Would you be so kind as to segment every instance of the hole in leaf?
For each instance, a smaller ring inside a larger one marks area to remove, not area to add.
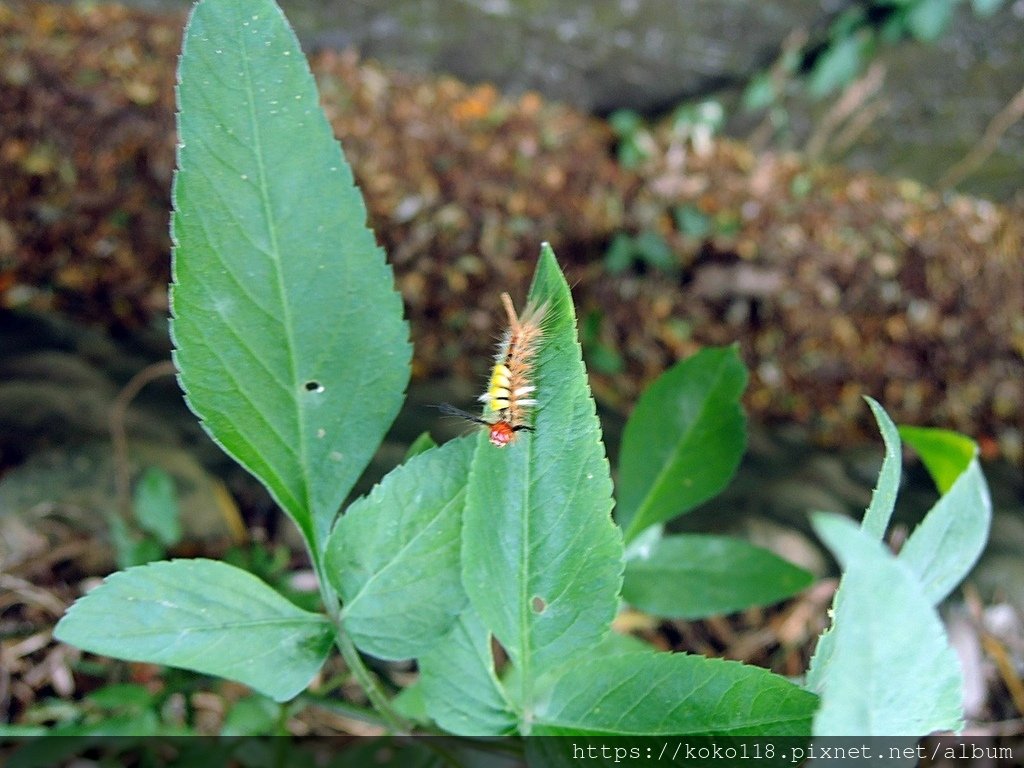
[[[304,385],[304,389],[308,392],[320,393],[324,391],[324,387],[318,381],[313,380],[307,381]]]
[[[495,670],[499,672],[505,668],[510,660],[507,652],[495,638],[491,635],[490,640],[490,648]]]
[[[540,614],[544,612],[547,606],[546,602],[542,598],[538,596],[534,596],[532,599],[531,604],[532,609],[535,613]]]

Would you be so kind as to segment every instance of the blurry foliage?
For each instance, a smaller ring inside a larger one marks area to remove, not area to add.
[[[946,31],[957,5],[964,0],[868,0],[849,4],[833,18],[823,39],[807,40],[801,45],[787,47],[771,71],[763,71],[754,76],[747,85],[741,102],[747,111],[758,111],[776,106],[782,97],[784,88],[791,83],[815,99],[822,99],[853,83],[883,46],[911,40],[922,42],[933,42]],[[976,15],[985,16],[995,13],[1004,0],[972,0],[971,5]]]

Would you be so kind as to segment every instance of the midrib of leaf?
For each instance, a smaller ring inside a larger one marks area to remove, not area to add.
[[[312,517],[313,510],[309,510],[310,470],[306,446],[304,420],[295,398],[300,389],[296,374],[298,367],[295,357],[294,330],[293,320],[286,296],[281,265],[281,254],[276,220],[270,202],[268,181],[263,154],[263,141],[255,107],[256,94],[245,37],[240,30],[237,38],[242,42],[239,48],[245,76],[245,85],[249,97],[247,101],[259,183],[259,191],[271,246],[269,256],[275,265],[275,282],[282,313],[281,320],[289,346],[288,355],[292,388],[290,401],[296,404],[296,417],[299,446],[295,450],[299,458],[303,498],[298,501],[307,511],[310,553],[318,574],[322,569],[322,545],[318,535],[318,527]],[[296,519],[300,519],[300,510],[296,510]]]
[[[147,629],[138,629],[120,633],[124,637],[141,637],[165,635],[174,635],[178,636],[208,633],[221,633],[226,629],[251,628],[270,626],[295,626],[302,627],[315,624],[322,624],[326,626],[329,622],[325,617],[311,614],[309,618],[293,617],[283,617],[279,619],[263,619],[234,622],[224,622],[214,625],[188,626],[178,629],[170,630],[162,628]]]
[[[528,454],[524,472],[526,476],[521,486],[523,494],[523,512],[521,526],[521,571],[519,609],[520,615],[520,700],[523,708],[522,717],[528,731],[533,709],[532,696],[533,682],[532,678],[530,632],[528,622],[530,608],[529,604],[530,544],[530,521],[532,509],[530,505],[532,478],[531,470],[535,456],[533,441],[531,437],[528,444]]]
[[[695,427],[701,420],[708,406],[710,398],[704,398],[698,414],[684,434],[676,442],[676,447],[669,454],[643,501],[634,514],[624,535],[626,542],[628,542],[648,526],[637,530],[636,525],[657,494],[656,492],[666,480],[670,469],[675,459],[679,454],[679,445],[692,434]],[[723,373],[723,366],[718,364],[713,384],[717,384]],[[713,392],[713,386],[708,389]]]

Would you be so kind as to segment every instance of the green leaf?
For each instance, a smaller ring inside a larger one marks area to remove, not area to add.
[[[420,454],[390,472],[368,496],[353,503],[336,525],[327,543],[326,572],[343,600],[342,622],[358,648],[380,658],[401,659],[416,657],[434,645],[448,631],[467,602],[460,575],[460,525],[469,465],[476,444],[473,439],[465,436]]]
[[[814,721],[815,736],[922,736],[935,731],[958,730],[962,727],[961,676],[957,657],[949,644],[940,619],[912,570],[890,554],[883,544],[842,516],[820,513],[813,516],[814,529],[841,562],[845,570],[834,608],[828,663],[808,679],[821,694],[822,702]]]
[[[645,229],[634,240],[634,249],[637,256],[648,265],[655,268],[668,271],[678,266],[675,254],[665,238],[658,231]]]
[[[405,462],[417,455],[437,446],[437,444],[428,431],[423,431],[412,443],[407,450],[404,460]]]
[[[490,444],[482,430],[471,467],[463,525],[463,582],[474,608],[519,669],[520,688],[517,699],[526,710],[530,709],[534,684],[545,668],[593,645],[604,635],[616,611],[622,571],[622,541],[611,519],[611,482],[598,422],[581,357],[570,293],[549,245],[544,244],[529,299],[548,305],[536,357],[534,381],[538,403],[533,410],[533,432],[521,432],[514,443],[501,449]]]
[[[608,118],[610,126],[617,136],[622,137],[627,137],[635,133],[643,128],[644,124],[643,118],[635,111],[627,109],[620,109],[611,113]]]
[[[292,30],[272,0],[206,0],[195,7],[187,26],[179,68],[178,169],[174,179],[172,325],[176,362],[189,405],[215,440],[263,483],[298,525],[317,560],[338,508],[369,460],[400,407],[409,372],[410,348],[400,298],[393,288],[392,273],[366,224],[366,208],[319,103],[314,80]]]
[[[215,560],[196,559],[157,562],[114,573],[100,586],[75,602],[55,628],[55,638],[94,653],[122,659],[174,666],[241,682],[281,702],[301,692],[321,667],[333,640],[333,631],[326,617],[299,609],[253,575]]]
[[[461,736],[481,736],[509,734],[515,731],[517,717],[496,675],[491,647],[491,636],[472,608],[467,608],[448,635],[430,651],[419,658],[420,684],[427,712],[434,721],[448,732]]]
[[[708,348],[673,366],[650,385],[641,397],[625,427],[620,454],[617,515],[628,542],[649,525],[668,520],[692,509],[721,491],[736,471],[745,448],[746,426],[740,399],[747,382],[747,373],[735,346]]]
[[[420,677],[411,684],[402,689],[390,702],[393,709],[400,717],[417,724],[428,725],[431,721],[427,711]]]
[[[627,562],[623,587],[623,598],[634,607],[655,615],[673,618],[694,618],[736,611],[755,605],[774,603],[799,591],[811,583],[812,575],[767,551],[743,541],[726,537],[705,535],[678,535],[662,539]]]
[[[111,684],[92,692],[85,697],[86,700],[102,709],[117,711],[137,711],[145,709],[154,704],[154,694],[148,690],[145,686],[137,684]]]
[[[616,234],[609,246],[605,256],[605,269],[614,274],[623,272],[632,266],[636,253],[634,238],[627,234],[621,232]]]
[[[124,520],[118,516],[113,516],[109,518],[110,535],[115,551],[115,560],[118,568],[126,568],[143,564],[161,559],[165,556],[164,548],[154,539],[142,537],[132,531]]]
[[[941,497],[910,536],[899,553],[899,560],[917,575],[927,598],[935,605],[942,601],[966,576],[980,556],[987,541],[992,513],[992,506],[988,488],[977,459],[973,458],[946,494]]]
[[[902,459],[900,437],[897,429],[880,404],[871,398],[865,398],[872,411],[880,429],[885,447],[885,455],[877,484],[873,492],[870,504],[864,515],[862,526],[867,533],[879,541],[883,539],[894,508],[900,484]]]
[[[861,529],[868,535],[878,541],[882,541],[893,512],[900,484],[902,458],[899,432],[880,404],[869,397],[864,397],[874,415],[880,429],[885,447],[885,454],[877,483],[861,524]],[[832,630],[828,629],[821,636],[811,660],[807,677],[807,685],[810,690],[820,691],[828,674],[835,641]],[[837,605],[842,599],[844,587],[841,582],[833,602]]]
[[[147,469],[140,478],[135,488],[133,509],[136,520],[142,529],[156,537],[164,547],[172,546],[180,540],[181,532],[178,501],[173,479],[164,470],[154,466]]]
[[[978,453],[977,445],[970,438],[949,430],[901,425],[898,429],[900,436],[917,452],[941,494],[946,494]]]
[[[677,228],[684,234],[693,238],[702,239],[711,234],[712,228],[712,222],[709,216],[702,212],[696,205],[685,205],[674,208],[674,216]]]
[[[763,669],[720,659],[710,659],[696,655],[641,652],[583,661],[574,665],[557,680],[535,711],[534,735],[722,735],[795,736],[807,734],[818,697]]]
[[[916,39],[922,41],[932,41],[940,37],[948,26],[952,16],[957,0],[918,0],[909,10],[906,17],[907,28]]]
[[[271,700],[261,696],[248,696],[237,701],[233,704],[225,717],[219,735],[224,737],[277,735],[281,720],[281,705]]]
[[[849,84],[857,75],[861,69],[865,45],[864,40],[860,34],[855,33],[839,38],[831,43],[815,64],[810,76],[808,87],[811,94],[816,98],[821,98]]]

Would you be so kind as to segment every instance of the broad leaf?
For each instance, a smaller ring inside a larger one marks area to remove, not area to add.
[[[420,684],[427,712],[434,721],[448,732],[462,736],[477,736],[500,735],[514,732],[518,719],[496,675],[491,647],[491,636],[472,608],[467,608],[446,638],[418,660],[421,675]]]
[[[570,668],[551,688],[535,710],[534,735],[721,735],[798,736],[808,734],[817,698],[784,679],[761,668],[696,655],[640,652],[583,661]]]
[[[937,487],[940,494],[946,494],[979,452],[977,446],[970,438],[953,431],[941,429],[901,425],[898,429],[900,437],[917,452]]]
[[[463,582],[475,610],[518,667],[520,686],[516,699],[528,710],[534,683],[545,667],[585,650],[602,638],[615,614],[622,570],[622,541],[611,519],[611,481],[595,410],[582,363],[570,293],[549,245],[544,245],[529,299],[548,305],[534,371],[537,404],[533,411],[534,432],[521,432],[511,445],[497,449],[481,432],[470,472],[463,528]]]
[[[354,502],[332,530],[326,553],[326,570],[343,601],[342,622],[355,643],[364,651],[381,658],[400,659],[415,657],[432,647],[448,631],[467,602],[460,578],[460,532],[467,477],[475,443],[471,438],[460,438],[415,456],[388,474],[369,496]]]
[[[958,464],[962,468],[955,480],[909,537],[899,554],[899,560],[915,572],[930,602],[936,606],[962,581],[980,556],[987,540],[992,514],[992,506],[988,488],[977,459],[977,447],[967,438],[940,430],[917,430],[911,433],[914,446],[921,443],[930,459],[933,475],[941,487]],[[971,455],[964,465],[964,440],[970,445]]]
[[[674,366],[654,381],[643,394],[625,427],[620,455],[616,514],[628,542],[650,525],[666,521],[695,507],[720,492],[735,473],[745,448],[746,432],[745,417],[739,401],[747,381],[746,370],[734,346],[706,349]]]
[[[862,524],[863,529],[877,540],[882,541],[894,509],[900,483],[902,458],[899,434],[895,425],[888,416],[880,404],[871,398],[865,397],[867,402],[873,413],[882,435],[885,448],[885,455],[876,486],[869,506],[865,513]]]
[[[832,647],[826,664],[811,681],[823,699],[814,721],[814,734],[824,736],[922,736],[937,730],[958,730],[962,725],[961,692],[962,681],[957,657],[949,644],[940,619],[913,572],[853,522],[841,516],[819,513],[813,517],[814,528],[844,566],[841,588],[836,597],[832,629],[827,636]]]
[[[623,598],[634,607],[655,615],[676,618],[695,618],[740,610],[750,606],[774,603],[803,589],[813,580],[811,574],[767,551],[743,541],[726,537],[705,535],[679,535],[661,539],[641,555],[627,561],[623,589]]]
[[[366,224],[366,211],[350,170],[320,108],[314,80],[293,33],[272,0],[206,0],[195,7],[186,30],[179,70],[178,169],[174,179],[172,326],[176,361],[188,402],[214,440],[261,481],[301,529],[317,560],[337,509],[368,462],[399,409],[409,374],[410,348],[399,295],[394,291],[391,271]]]
[[[321,667],[333,640],[333,630],[326,617],[301,610],[252,574],[217,561],[196,559],[156,562],[111,574],[103,584],[74,603],[57,625],[53,636],[88,651],[127,660],[164,664],[235,680],[281,702],[301,693]]]

